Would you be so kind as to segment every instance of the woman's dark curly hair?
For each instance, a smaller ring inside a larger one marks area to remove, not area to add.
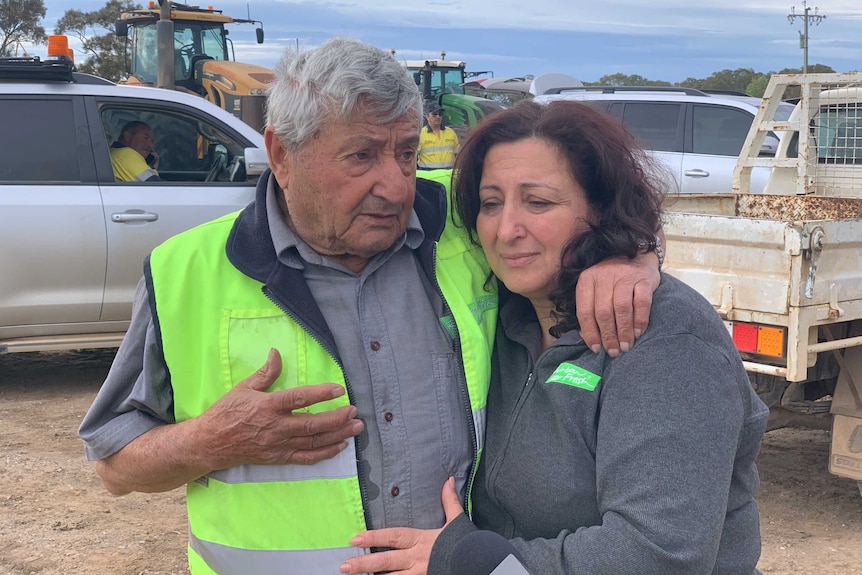
[[[655,235],[661,226],[661,195],[653,174],[659,170],[642,151],[631,136],[616,120],[588,105],[573,101],[555,101],[545,105],[525,100],[512,108],[495,113],[478,126],[465,141],[455,163],[454,193],[455,201],[453,209],[469,232],[472,243],[477,244],[476,223],[480,208],[479,191],[485,157],[494,145],[534,138],[546,141],[558,148],[567,162],[570,173],[586,192],[587,200],[597,221],[587,231],[572,238],[563,251],[561,267],[556,288],[550,296],[555,306],[555,317],[558,323],[551,331],[555,337],[578,326],[574,297],[576,283],[583,270],[599,262],[614,257],[633,258],[645,250],[654,250]]]

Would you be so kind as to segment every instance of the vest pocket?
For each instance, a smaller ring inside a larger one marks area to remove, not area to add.
[[[231,387],[252,374],[264,364],[270,348],[278,349],[283,363],[281,373],[269,390],[273,391],[323,383],[336,383],[344,385],[343,374],[331,356],[291,319],[279,310],[229,309],[224,312],[220,342],[220,353],[224,371]],[[343,405],[347,405],[349,401],[346,394],[338,398],[310,406],[307,411],[314,413],[330,410]]]

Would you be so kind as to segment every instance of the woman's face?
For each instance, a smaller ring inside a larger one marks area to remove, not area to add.
[[[564,247],[573,236],[588,229],[591,213],[584,190],[571,176],[565,159],[554,145],[545,140],[532,138],[515,142],[494,145],[486,154],[480,185],[480,208],[477,220],[477,232],[491,269],[510,291],[527,297],[535,305],[547,304],[549,294],[554,289]]]

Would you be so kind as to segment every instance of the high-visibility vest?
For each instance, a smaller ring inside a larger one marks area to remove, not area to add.
[[[301,324],[301,318],[291,317],[262,293],[262,283],[239,272],[229,261],[224,250],[236,213],[179,234],[154,250],[149,260],[148,273],[155,315],[174,394],[175,417],[178,422],[200,415],[231,388],[263,365],[271,346],[280,351],[284,368],[271,391],[327,382],[345,385],[344,373],[331,354]],[[314,465],[248,465],[212,472],[187,486],[187,502],[190,527],[189,563],[192,574],[245,575],[336,573],[342,561],[363,551],[349,546],[350,539],[366,527],[353,441],[337,457]],[[476,454],[470,480],[475,474],[482,448],[491,351],[496,319],[496,294],[483,288],[489,271],[480,250],[460,230],[448,225],[435,249],[437,279],[453,317],[440,319],[460,343],[475,434]],[[348,403],[348,395],[309,408],[311,412],[330,410]]]

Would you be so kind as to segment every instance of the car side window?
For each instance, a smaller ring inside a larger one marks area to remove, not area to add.
[[[81,177],[76,141],[75,118],[71,99],[53,99],[20,96],[0,99],[0,151],[0,182],[57,182],[80,183]],[[21,137],[27,133],[32,137]]]
[[[625,104],[622,116],[622,123],[631,134],[637,138],[642,146],[647,149],[658,151],[680,152],[680,131],[681,105],[676,103],[629,102]]]
[[[693,153],[735,157],[739,155],[752,123],[753,117],[750,113],[734,108],[711,105],[697,105],[693,106],[693,122],[692,149]]]
[[[152,132],[152,149],[158,157],[157,172],[161,181],[225,183],[246,182],[243,160],[244,143],[238,142],[216,126],[206,121],[169,111],[127,107],[102,106],[101,115],[108,145],[117,147],[124,126],[133,121],[145,122]]]

